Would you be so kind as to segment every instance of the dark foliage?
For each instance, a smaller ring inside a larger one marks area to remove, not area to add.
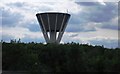
[[[28,43],[24,43],[11,41],[11,43],[2,42],[2,68],[3,70],[12,71],[23,71],[40,72],[120,72],[120,50],[119,48],[113,49],[104,48],[103,46],[95,46],[84,44],[73,43],[61,44],[51,44],[33,43],[35,42]]]

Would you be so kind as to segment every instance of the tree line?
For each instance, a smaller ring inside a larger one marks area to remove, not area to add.
[[[11,71],[23,71],[40,72],[120,72],[120,48],[111,49],[109,48],[104,48],[104,46],[94,46],[86,44],[82,44],[71,42],[73,43],[59,44],[48,44],[29,42],[31,43],[24,43],[19,41],[15,42],[16,41],[11,41],[10,43],[4,42],[2,42],[2,70]]]

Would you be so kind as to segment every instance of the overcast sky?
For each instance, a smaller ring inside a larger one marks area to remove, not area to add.
[[[103,2],[103,0],[94,0],[90,2],[83,2],[71,0],[64,0],[60,2],[51,1],[47,2],[46,0],[38,2],[40,1],[36,0],[37,1],[29,0],[25,0],[27,1],[21,0],[2,0],[0,4],[0,9],[2,12],[0,18],[2,26],[0,26],[0,33],[2,36],[1,40],[8,41],[8,42],[12,39],[16,39],[18,40],[20,38],[22,42],[33,42],[31,41],[37,42],[41,42],[45,43],[45,41],[38,22],[36,17],[36,13],[47,12],[62,12],[66,13],[68,9],[68,13],[72,15],[71,16],[68,24],[66,28],[65,32],[61,41],[61,43],[74,42],[83,43],[81,44],[86,43],[94,45],[103,45],[108,48],[114,48],[118,47],[118,4],[117,0],[113,2],[109,2],[106,0],[106,2]]]

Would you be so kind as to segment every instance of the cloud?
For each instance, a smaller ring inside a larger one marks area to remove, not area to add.
[[[118,16],[114,17],[116,18],[112,18],[109,22],[102,23],[104,24],[100,27],[103,28],[109,29],[118,30]]]
[[[8,3],[21,2],[28,2],[32,3],[43,2],[65,2],[72,1],[76,1],[74,0],[48,0],[50,1],[46,0],[11,0],[13,1],[7,0],[2,0],[0,1],[4,3]]]
[[[81,5],[82,6],[95,6],[101,4],[98,2],[76,2],[76,3]]]
[[[61,41],[70,42],[68,41],[72,41],[75,42],[73,41],[77,42],[76,41],[80,43],[82,42],[83,43],[89,43],[89,40],[104,39],[107,39],[118,40],[118,31],[116,30],[106,29],[96,28],[96,31],[92,31],[82,32],[65,32],[63,36],[63,40]],[[73,36],[75,37],[72,37]],[[116,42],[116,44],[117,44],[117,43]]]
[[[10,39],[12,37],[14,39],[19,39],[20,38],[21,39],[26,38],[35,39],[43,37],[41,32],[31,32],[28,28],[16,27],[9,28],[7,27],[3,27],[2,30],[2,34],[5,38],[5,36],[10,36]]]
[[[28,25],[30,26],[26,27],[32,32],[40,32],[41,30],[39,23],[32,23]]]
[[[102,26],[101,28],[106,28],[106,29],[113,29],[113,30],[118,30],[118,25],[109,24],[108,22],[107,24]],[[107,25],[108,24],[108,25]]]
[[[73,34],[68,37],[75,37],[79,35],[77,34]]]
[[[41,32],[32,32],[30,31],[26,28],[19,28],[21,27],[17,28],[19,27],[9,28],[9,29],[4,27],[2,31],[2,40],[5,41],[10,42],[10,40],[14,40],[14,39],[18,40],[20,38],[22,42],[40,42],[44,43],[45,41],[43,36]]]
[[[86,10],[85,15],[89,15],[88,16],[86,19],[90,20],[88,21],[97,22],[107,22],[116,16],[117,16],[117,10],[118,10],[116,5],[113,4],[115,3],[108,3],[107,1],[106,5],[101,5],[97,4],[93,6],[95,7],[91,6],[93,7],[85,7],[85,11],[84,9],[85,12]],[[109,14],[108,15],[108,13],[109,13]]]
[[[82,43],[103,44],[105,45],[110,47],[112,44],[111,42],[115,43],[116,45],[113,44],[113,46],[116,46],[118,44],[113,40],[117,40],[118,38],[118,30],[117,32],[118,25],[117,20],[118,22],[117,9],[117,4],[113,2],[114,3],[108,2],[109,3],[103,2],[101,0],[101,3],[97,2],[86,2],[88,3],[82,2],[83,3],[71,1],[68,0],[64,2],[23,2],[14,1],[16,2],[3,3],[2,6],[2,16],[1,18],[3,22],[2,21],[3,29],[3,35],[2,35],[4,40],[12,39],[16,39],[20,38],[25,42],[33,41],[38,42],[43,42],[45,41],[40,29],[40,27],[36,17],[36,13],[56,11],[54,12],[62,12],[67,13],[67,9],[71,16],[70,20],[68,24],[65,32],[62,39],[62,42],[75,42]],[[111,40],[110,43],[108,42],[107,41],[107,40]],[[97,1],[99,0],[95,0]],[[103,40],[103,43],[102,42]],[[105,41],[105,44],[104,43]]]
[[[23,2],[17,2],[13,3],[9,3],[7,4],[8,6],[13,8],[16,9],[16,8],[22,10],[23,11],[27,11],[25,12],[30,11],[30,13],[37,12],[35,11],[41,12],[48,11],[52,10],[51,5],[52,4],[47,2],[43,3],[41,2],[37,3]],[[32,9],[31,10],[31,8],[32,8]]]
[[[50,1],[46,0],[11,0],[13,1],[9,0],[1,0],[1,2],[5,3],[9,3],[12,2],[10,3],[17,2],[29,2],[33,3],[36,2],[34,3],[41,2],[67,2],[71,1],[76,2],[102,2],[100,3],[107,2],[118,2],[120,0],[48,0]]]
[[[74,0],[77,2],[102,2],[100,3],[107,2],[118,2],[120,0]]]
[[[104,45],[104,47],[109,48],[117,48],[118,46],[118,40],[114,39],[96,39],[94,40],[90,40],[90,44],[95,45],[102,45],[100,46]]]
[[[117,20],[118,16],[118,7],[115,2],[113,3],[109,2],[105,2],[106,5],[103,5],[97,2],[81,2],[83,3],[79,2],[75,2],[82,7],[82,9],[78,14],[72,14],[68,27],[66,31],[70,32],[74,32],[87,31],[95,31],[95,29],[96,27],[101,28],[111,29],[115,30],[113,29],[117,30],[118,26],[118,22],[117,24],[118,18]],[[87,5],[88,3],[88,7]],[[71,28],[72,26],[72,30]],[[82,6],[81,5],[82,3]]]
[[[17,25],[22,19],[23,17],[21,14],[17,13],[12,13],[11,10],[3,8],[2,11],[2,18],[1,18],[3,26],[5,26],[9,27]]]
[[[96,27],[100,26],[99,25],[99,23],[98,23],[88,22],[90,23],[86,23],[76,24],[78,25],[74,24],[69,24],[66,29],[67,32],[85,32],[92,31],[96,31]]]
[[[21,8],[27,5],[23,2],[14,2],[16,3],[11,3],[7,4],[7,5],[15,7]]]

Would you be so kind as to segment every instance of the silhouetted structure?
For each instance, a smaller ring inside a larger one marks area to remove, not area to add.
[[[43,33],[45,39],[47,43],[60,43],[62,37],[68,22],[69,18],[70,18],[70,14],[66,13],[51,12],[47,12],[49,13],[40,13],[36,14],[38,21],[41,27],[41,29]]]

